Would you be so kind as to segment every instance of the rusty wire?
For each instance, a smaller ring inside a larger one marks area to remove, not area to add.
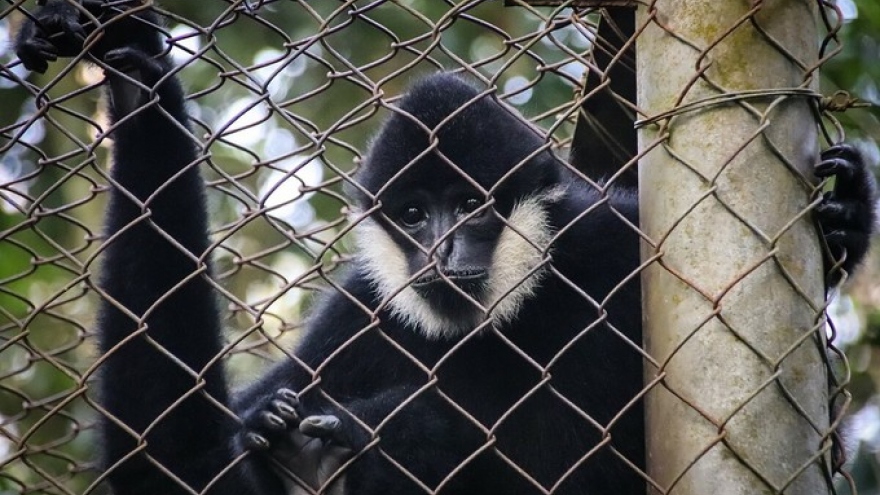
[[[597,93],[583,86],[586,72],[603,73],[591,54],[600,15],[592,8],[518,6],[505,8],[492,1],[404,2],[304,2],[203,0],[197,11],[183,1],[167,0],[153,7],[166,22],[165,32],[181,78],[187,85],[200,157],[192,166],[200,167],[208,181],[212,219],[211,255],[217,264],[212,282],[222,300],[230,333],[225,355],[231,371],[246,374],[275,359],[298,359],[288,350],[298,337],[314,292],[341,289],[331,276],[349,258],[351,226],[373,211],[351,213],[339,186],[350,181],[371,136],[413,78],[442,69],[464,73],[522,113],[547,137],[546,146],[564,155],[570,147],[581,104]],[[0,151],[14,174],[0,176],[0,206],[5,223],[0,226],[0,253],[12,260],[0,273],[0,484],[23,493],[95,493],[102,475],[95,467],[94,416],[109,414],[90,398],[89,382],[100,366],[92,329],[96,303],[107,295],[96,287],[102,251],[101,216],[108,192],[108,119],[97,101],[101,69],[76,64],[85,54],[55,63],[47,76],[28,76],[13,53],[3,53],[0,80],[21,110],[0,120]],[[753,113],[756,124],[754,139],[774,147],[764,133],[768,112],[758,112],[748,104],[752,99],[821,98],[807,87],[821,64],[840,50],[836,36],[842,19],[832,2],[822,1],[826,34],[818,64],[803,67],[805,86],[781,92],[732,93],[697,70],[692,77],[715,86],[720,98],[683,105],[666,115],[640,116],[648,126],[708,106],[735,104]],[[834,413],[831,430],[813,424],[822,437],[833,439],[804,464],[819,462],[839,443],[836,432],[848,399],[846,358],[830,339],[825,342]],[[0,24],[13,31],[35,6],[32,2],[14,0],[0,12]],[[755,265],[742,272],[720,293],[703,293],[717,307],[705,319],[724,319],[716,303],[760,264],[775,262],[772,249]],[[487,435],[483,449],[494,449],[494,433],[446,395],[443,399]],[[720,40],[746,22],[761,28],[754,16],[763,6],[755,1],[752,13],[732,23]],[[814,328],[804,340],[825,332],[825,306],[816,306]],[[499,450],[497,454],[543,492],[551,492]],[[608,181],[576,171],[600,191],[612,186],[617,176]],[[738,218],[770,246],[787,230],[770,235]],[[666,366],[643,351],[642,342],[628,342],[657,370]],[[579,410],[587,426],[602,432],[607,443],[607,428]],[[700,412],[718,427],[717,443],[724,443],[725,422]],[[778,368],[786,356],[764,356],[754,349],[770,368]],[[411,357],[431,379],[419,393],[435,384],[434,373]],[[670,265],[666,267],[685,283],[700,286]],[[643,394],[663,384],[662,375],[646,384]],[[604,304],[585,295],[585,303],[601,312]],[[712,49],[681,38],[704,56]],[[784,53],[785,47],[764,32],[767,43]],[[566,399],[546,380],[536,385]],[[803,176],[804,188],[818,195],[819,188]],[[647,259],[631,279],[650,263],[664,263],[659,256]],[[781,166],[801,175],[779,152]],[[352,50],[351,38],[364,43],[364,49]],[[765,386],[785,389],[781,382],[770,379]],[[428,494],[442,487],[429,487],[414,479]],[[638,156],[631,156],[623,167],[634,167]],[[382,448],[377,435],[368,448]],[[672,489],[647,481],[662,493]],[[554,271],[547,256],[542,266]],[[792,407],[810,421],[794,401]],[[388,343],[406,354],[390,337]],[[737,336],[735,325],[723,322]],[[538,373],[546,367],[532,362]],[[639,407],[635,396],[628,407]]]

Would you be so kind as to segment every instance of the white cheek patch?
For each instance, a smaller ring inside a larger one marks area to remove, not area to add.
[[[370,219],[364,219],[356,227],[356,236],[358,243],[358,261],[363,268],[383,299],[391,298],[388,304],[393,314],[407,325],[419,329],[427,338],[434,339],[462,332],[462,322],[455,322],[432,308],[425,299],[418,295],[409,285],[410,276],[404,252],[383,227]]]
[[[500,235],[493,254],[487,283],[488,293],[481,302],[488,311],[488,318],[495,324],[513,321],[525,300],[536,292],[545,271],[539,268],[553,234],[545,207],[548,197],[538,196],[521,201],[514,207]],[[387,300],[392,313],[404,323],[417,329],[429,339],[450,338],[466,334],[484,320],[478,317],[464,320],[454,320],[436,310],[408,285],[411,277],[404,252],[384,228],[370,218],[360,220],[355,229],[358,245],[358,262],[365,271],[381,297]]]
[[[525,299],[533,295],[539,286],[545,272],[540,266],[545,257],[545,252],[553,236],[543,197],[531,197],[515,205],[500,236],[493,255],[489,275],[488,285],[490,289],[487,306],[490,310],[490,317],[499,322],[510,322],[517,315]]]

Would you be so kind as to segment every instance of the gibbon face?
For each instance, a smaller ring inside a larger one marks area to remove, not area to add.
[[[440,75],[416,84],[383,126],[348,191],[357,211],[374,212],[356,226],[360,264],[394,315],[430,338],[456,337],[478,328],[513,320],[524,302],[539,288],[553,233],[548,206],[561,197],[559,166],[546,143],[522,118],[499,103],[489,92],[481,92],[455,75]],[[486,136],[498,136],[497,142]]]
[[[513,205],[508,216],[504,217],[483,196],[468,192],[467,188],[451,186],[440,190],[412,190],[382,205],[381,214],[358,225],[357,232],[361,263],[396,316],[417,328],[432,339],[460,336],[486,323],[497,324],[514,319],[523,301],[538,288],[543,272],[542,266],[552,234],[546,209],[547,198],[542,195],[524,198]]]

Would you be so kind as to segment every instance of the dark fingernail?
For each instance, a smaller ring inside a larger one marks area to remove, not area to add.
[[[308,434],[315,432],[321,434],[336,430],[340,426],[340,421],[336,416],[330,415],[317,415],[305,418],[300,425],[300,429],[303,433]]]
[[[281,388],[275,393],[279,398],[294,406],[299,403],[298,394],[291,390],[286,388]]]
[[[246,433],[245,441],[246,447],[250,450],[265,450],[269,448],[270,444],[268,440],[263,436],[253,432]]]
[[[281,430],[286,429],[286,422],[279,416],[270,412],[262,412],[262,420],[265,426],[271,429],[276,430]]]
[[[294,419],[298,417],[295,410],[292,406],[287,403],[280,400],[276,400],[271,403],[276,412],[284,418],[287,419]]]

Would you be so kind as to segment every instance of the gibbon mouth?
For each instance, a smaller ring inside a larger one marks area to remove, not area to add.
[[[436,271],[431,270],[412,283],[411,287],[417,294],[428,301],[437,310],[454,319],[470,317],[475,307],[470,303],[465,295],[480,301],[487,287],[488,274],[486,270],[465,270],[444,272],[442,278]]]
[[[445,277],[441,277],[435,270],[431,270],[414,281],[411,285],[414,289],[427,288],[432,285],[445,283],[447,279],[463,289],[467,286],[471,286],[481,284],[487,277],[486,270],[471,270],[449,271],[443,273]]]

